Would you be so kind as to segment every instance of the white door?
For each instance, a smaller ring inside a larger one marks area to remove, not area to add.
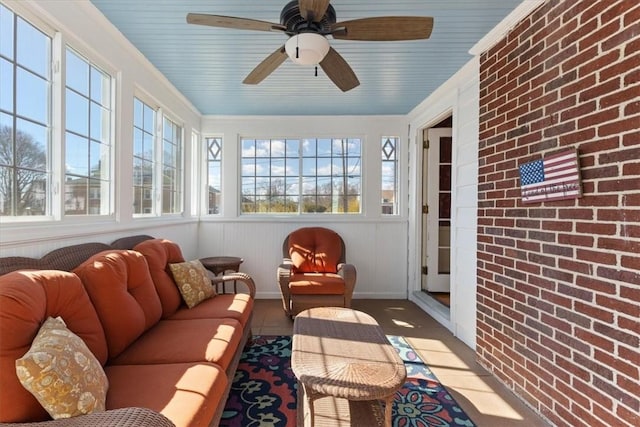
[[[451,201],[452,153],[452,128],[430,128],[423,131],[424,142],[423,150],[422,235],[422,290],[429,292],[450,292]]]

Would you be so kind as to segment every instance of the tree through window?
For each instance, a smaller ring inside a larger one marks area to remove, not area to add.
[[[0,216],[50,215],[50,184],[51,178],[49,168],[51,79],[50,74],[51,39],[46,35],[12,12],[4,6],[0,4]]]

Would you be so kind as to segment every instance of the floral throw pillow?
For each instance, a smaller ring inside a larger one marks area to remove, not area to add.
[[[108,384],[108,380],[100,363],[86,345],[83,340],[68,329],[62,319],[49,317],[40,328],[28,352],[15,362],[17,375],[22,385],[34,396],[53,419],[69,418],[83,414],[104,411]]]
[[[203,301],[216,295],[215,290],[205,268],[199,260],[194,260],[181,263],[170,264],[170,268],[183,299],[189,308],[192,308]]]

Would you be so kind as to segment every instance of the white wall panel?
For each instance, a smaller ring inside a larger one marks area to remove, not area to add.
[[[200,245],[199,257],[214,256],[237,256],[245,259],[240,270],[252,276],[257,285],[258,298],[279,298],[280,294],[276,279],[276,269],[282,261],[282,242],[288,233],[300,227],[321,225],[332,229],[340,234],[345,242],[347,253],[347,261],[355,265],[357,270],[357,282],[354,296],[360,298],[390,298],[405,299],[407,294],[406,222],[339,222],[335,223],[299,222],[276,222],[232,221],[206,221],[199,224]]]

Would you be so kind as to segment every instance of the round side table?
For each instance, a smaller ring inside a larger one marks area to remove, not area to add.
[[[228,271],[238,272],[240,265],[243,261],[243,259],[238,257],[224,256],[215,256],[213,257],[208,257],[199,259],[203,266],[216,276],[223,274]],[[222,293],[226,293],[226,282],[222,282]],[[236,284],[234,280],[234,293],[237,293]]]

